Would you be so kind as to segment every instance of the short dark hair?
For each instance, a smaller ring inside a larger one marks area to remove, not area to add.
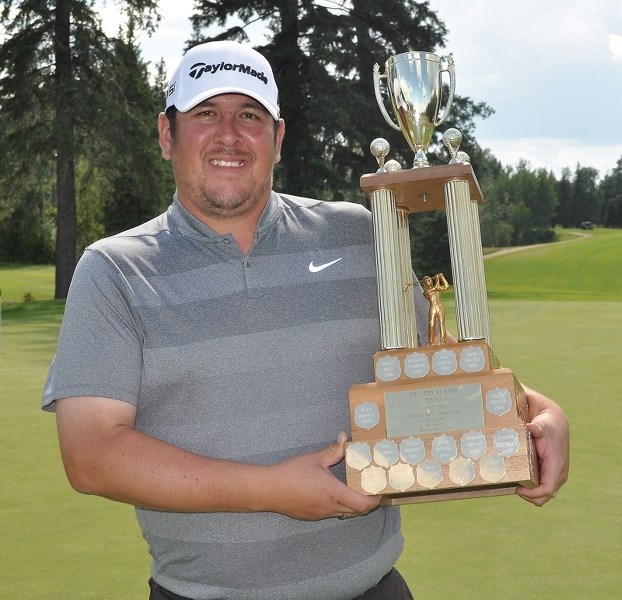
[[[169,122],[169,124],[171,139],[175,139],[176,127],[176,117],[178,112],[177,108],[173,105],[166,110],[165,114]]]

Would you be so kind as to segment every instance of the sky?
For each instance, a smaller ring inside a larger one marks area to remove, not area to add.
[[[457,94],[470,97],[475,102],[485,101],[496,113],[485,120],[477,120],[475,132],[478,142],[504,164],[514,166],[521,160],[527,160],[532,168],[546,168],[559,177],[565,166],[573,172],[577,166],[594,167],[602,177],[614,167],[622,155],[622,0],[430,0],[430,6],[448,29],[445,48],[435,49],[440,56],[452,55],[455,63]],[[193,0],[160,0],[163,18],[155,35],[141,40],[142,57],[154,65],[163,57],[171,73],[191,35],[190,16],[193,10]],[[113,1],[108,0],[103,15],[112,35],[116,29]],[[262,43],[261,30],[255,30],[251,43]],[[381,64],[391,56],[377,58]],[[413,48],[412,50],[433,50],[428,48]]]

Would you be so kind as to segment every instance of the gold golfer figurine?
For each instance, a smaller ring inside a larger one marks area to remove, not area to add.
[[[434,276],[424,276],[421,281],[425,298],[429,301],[429,335],[430,345],[434,345],[435,335],[435,325],[438,324],[440,332],[440,337],[439,344],[444,344],[446,340],[445,314],[441,301],[441,293],[449,288],[449,284],[442,273],[439,273]]]

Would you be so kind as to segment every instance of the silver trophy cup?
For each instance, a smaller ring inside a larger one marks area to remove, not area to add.
[[[443,59],[436,55],[425,52],[407,52],[389,58],[385,64],[385,74],[380,74],[379,64],[374,65],[374,87],[378,105],[387,123],[396,130],[401,130],[408,143],[415,153],[413,168],[429,166],[426,153],[436,127],[444,121],[449,114],[454,95],[455,85],[454,63],[451,57]],[[390,117],[385,107],[380,88],[380,79],[387,79],[387,90],[398,125]],[[449,73],[449,94],[443,114],[438,118],[442,93],[442,72]]]

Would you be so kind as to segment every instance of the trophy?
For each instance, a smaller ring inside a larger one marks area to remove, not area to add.
[[[378,287],[381,349],[373,358],[375,382],[354,384],[349,391],[352,438],[346,446],[346,474],[348,486],[370,495],[382,495],[385,505],[507,494],[513,493],[518,485],[530,487],[538,484],[537,454],[527,426],[530,414],[526,395],[512,371],[501,366],[492,348],[478,210],[483,197],[467,155],[458,150],[463,136],[453,127],[442,136],[451,158],[448,165],[422,167],[428,162],[416,157],[414,168],[402,170],[397,161],[384,162],[389,152],[389,143],[379,137],[369,146],[378,163],[377,173],[362,175],[360,183],[372,210]],[[438,123],[441,59],[429,53],[411,52],[388,59],[386,69],[393,107],[403,133],[417,157],[423,157]],[[408,214],[436,210],[446,210],[457,321],[457,343],[446,343],[441,295],[449,286],[444,274],[438,273],[413,282]],[[420,284],[429,303],[429,345],[420,345],[417,335],[414,290]],[[381,102],[377,64],[374,70],[378,103],[386,120],[395,127]],[[450,62],[451,93],[453,97],[453,66]]]
[[[436,127],[442,123],[449,114],[454,95],[455,85],[454,60],[449,56],[445,61],[436,55],[425,52],[407,52],[386,60],[384,76],[379,73],[379,64],[375,64],[373,74],[376,99],[382,114],[389,125],[397,130],[401,130],[411,148],[415,152],[414,167],[422,167],[429,166],[426,153]],[[386,79],[389,96],[398,124],[394,123],[385,108],[380,89],[380,79]],[[449,95],[442,117],[438,117],[441,98],[443,71],[449,74]]]

